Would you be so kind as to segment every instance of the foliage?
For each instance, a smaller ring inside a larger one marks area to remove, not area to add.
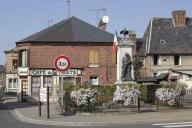
[[[156,89],[160,88],[162,86],[158,84],[147,84],[149,85],[143,84],[145,85],[140,85],[140,89],[141,95],[140,96],[142,101],[144,101],[146,103],[154,103],[156,99],[155,100],[155,95]]]
[[[186,89],[187,86],[183,84],[179,83],[180,84],[175,84],[168,82],[161,82],[162,88],[157,89],[155,94],[158,99],[163,102],[167,102],[169,105],[173,105],[177,104],[177,102],[179,99],[179,97],[185,95]]]
[[[79,107],[83,107],[85,110],[90,111],[91,111],[93,107],[97,101],[96,97],[98,94],[96,89],[89,89],[91,88],[87,89],[81,88],[82,89],[72,91],[70,95],[73,100],[74,100],[75,104]]]
[[[135,105],[138,98],[140,94],[140,91],[134,88],[129,88],[129,87],[122,89],[121,90],[120,86],[117,86],[117,88],[115,92],[114,91],[113,102],[115,103],[122,102],[123,104],[127,106],[130,105]]]
[[[138,55],[133,59],[133,63],[134,75],[135,78],[140,76],[142,67],[143,67],[143,64],[141,60],[140,60]]]

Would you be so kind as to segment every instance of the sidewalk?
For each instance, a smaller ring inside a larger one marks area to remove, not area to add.
[[[46,119],[46,107],[44,104],[42,107],[42,115],[40,118],[38,115],[38,106],[33,104],[25,103],[18,103],[13,100],[15,99],[8,99],[6,105],[7,106],[9,110],[13,110],[12,114],[16,115],[17,119],[24,122],[40,124],[52,125],[63,126],[105,126],[116,125],[121,124],[121,125],[125,124],[138,123],[160,122],[165,121],[163,122],[169,121],[173,121],[180,120],[178,121],[187,120],[191,120],[192,110],[176,110],[159,112],[155,112],[137,113],[106,113],[87,115],[86,113],[78,114],[71,116],[63,116],[58,114],[60,114],[60,110],[58,106],[54,104],[50,104],[50,119]]]

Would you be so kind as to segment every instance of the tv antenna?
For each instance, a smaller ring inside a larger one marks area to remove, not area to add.
[[[99,14],[100,12],[104,12],[104,14],[105,16],[107,12],[106,8],[99,8],[101,9],[96,9],[90,10],[96,12],[96,17],[97,15],[96,19],[97,17],[96,21],[96,25],[98,23],[99,19]]]
[[[47,22],[47,26],[50,27],[50,24],[54,21],[51,19],[47,19],[46,22]]]
[[[70,13],[71,5],[70,6],[71,0],[56,0],[59,1],[66,2],[67,4],[67,17],[69,18],[70,17]]]
[[[67,13],[68,11],[68,19],[70,16],[70,2],[72,1],[68,0],[66,1],[67,3],[68,9]]]

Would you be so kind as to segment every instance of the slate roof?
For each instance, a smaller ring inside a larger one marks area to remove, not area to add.
[[[112,43],[113,41],[114,35],[104,30],[100,29],[73,16],[73,17],[68,18],[50,27],[32,35],[17,42],[16,43],[16,44],[20,43],[29,42],[95,42],[99,43],[101,42],[103,43],[108,42]]]
[[[146,46],[147,48],[145,52],[147,54],[192,54],[192,18],[187,18],[187,22],[185,27],[174,27],[173,23],[171,18],[153,18],[148,25],[144,34],[143,38],[147,41]],[[151,23],[152,21],[152,25]]]
[[[5,73],[5,69],[6,70],[4,65],[0,65],[0,73]]]

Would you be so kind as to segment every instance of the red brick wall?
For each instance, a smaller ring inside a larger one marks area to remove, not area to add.
[[[116,65],[112,64],[112,44],[111,42],[111,46],[95,46],[87,45],[61,46],[41,45],[36,46],[34,45],[30,45],[26,48],[28,48],[30,53],[29,56],[30,68],[53,68],[53,65],[54,59],[60,55],[64,55],[68,56],[71,60],[73,69],[74,68],[82,68],[84,69],[83,78],[83,82],[89,80],[90,76],[98,76],[99,78],[99,84],[115,83],[116,79]],[[89,51],[93,49],[98,50],[99,56],[99,67],[91,68],[89,66]],[[21,49],[25,46],[20,46],[19,49]]]

